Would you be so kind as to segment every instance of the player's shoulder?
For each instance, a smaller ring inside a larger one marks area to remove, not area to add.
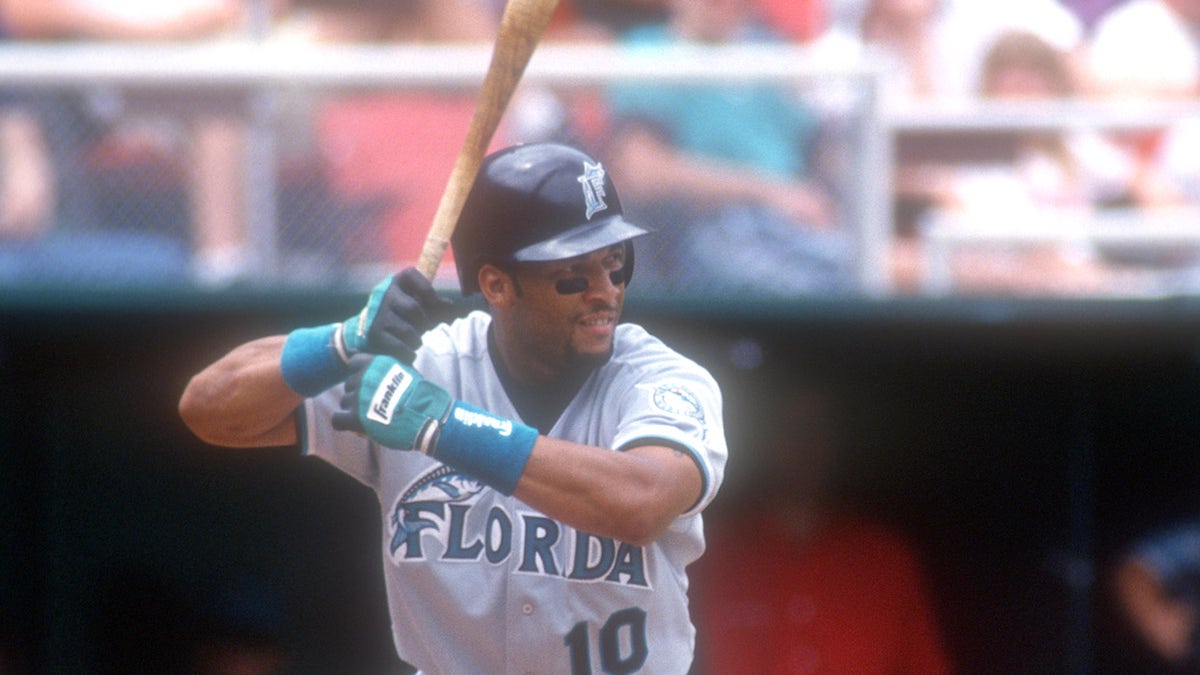
[[[465,316],[448,323],[439,324],[424,334],[417,357],[419,361],[429,359],[443,358],[449,356],[470,356],[481,357],[486,355],[488,330],[491,320],[490,314],[476,309]]]
[[[641,374],[670,372],[689,373],[707,380],[713,380],[706,368],[691,358],[678,351],[640,325],[631,323],[623,323],[618,326],[616,331],[613,354],[610,364],[616,368]]]
[[[630,323],[622,323],[617,326],[614,341],[614,358],[625,360],[643,358],[649,355],[664,355],[676,358],[687,359],[673,348],[638,324]]]

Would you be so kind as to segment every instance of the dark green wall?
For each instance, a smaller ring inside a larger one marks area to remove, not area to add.
[[[727,508],[755,487],[739,460],[760,454],[758,403],[791,377],[820,378],[847,395],[854,421],[853,495],[910,536],[925,557],[951,647],[967,672],[1117,672],[1128,667],[1097,584],[1087,585],[1089,562],[1101,581],[1109,557],[1144,528],[1198,510],[1200,373],[1196,361],[1200,315],[1190,302],[814,301],[772,307],[676,305],[634,297],[628,314],[713,369],[725,388],[731,455],[728,489],[712,508]],[[188,376],[245,338],[350,315],[359,301],[343,294],[245,294],[95,297],[82,302],[33,294],[0,301],[0,622],[42,672],[95,672],[131,632],[141,644],[178,645],[179,634],[218,620],[227,628],[279,635],[296,654],[296,672],[376,672],[395,667],[377,558],[378,513],[373,496],[345,477],[286,448],[250,452],[211,448],[189,436],[174,410]],[[762,365],[743,371],[730,357],[750,343],[762,348]]]

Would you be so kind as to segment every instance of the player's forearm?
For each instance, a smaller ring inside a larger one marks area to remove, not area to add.
[[[678,516],[695,503],[701,489],[700,473],[691,458],[673,449],[662,447],[648,447],[619,452],[585,446],[542,436],[538,440],[513,495],[545,514],[580,530],[638,545],[645,545],[657,539]]]
[[[193,377],[185,389],[179,403],[179,412],[185,423],[199,438],[213,444],[234,447],[259,447],[289,445],[297,441],[292,415],[304,399],[287,386],[280,372],[280,356],[285,338],[281,336],[260,339],[240,346]]]

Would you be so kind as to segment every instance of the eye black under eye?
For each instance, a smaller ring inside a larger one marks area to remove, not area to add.
[[[555,288],[558,293],[562,295],[569,295],[581,293],[586,290],[589,281],[584,277],[573,277],[559,280],[555,283]]]
[[[555,282],[555,286],[556,292],[562,295],[569,295],[581,293],[586,290],[589,284],[587,277],[570,277],[572,278],[561,279]],[[609,274],[611,282],[614,286],[618,286],[622,284],[626,281],[624,268],[612,271]]]

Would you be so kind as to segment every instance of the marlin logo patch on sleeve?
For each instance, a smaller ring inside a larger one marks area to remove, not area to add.
[[[692,391],[682,384],[670,383],[662,383],[657,385],[641,385],[645,388],[652,389],[652,401],[657,408],[669,414],[691,418],[703,423],[705,422],[704,410],[698,398]]]
[[[367,418],[384,425],[390,424],[401,397],[413,381],[413,377],[403,368],[398,364],[392,366],[382,379],[373,396],[367,412]]]

